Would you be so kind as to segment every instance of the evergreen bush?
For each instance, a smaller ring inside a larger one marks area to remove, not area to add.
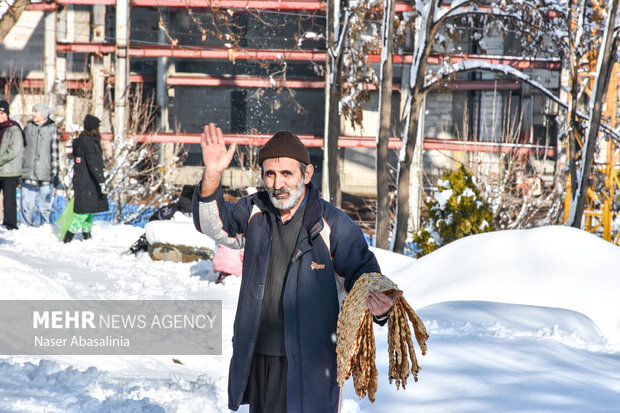
[[[428,254],[441,246],[463,237],[474,234],[493,231],[493,216],[489,205],[481,196],[470,173],[462,165],[457,171],[443,171],[442,177],[437,186],[437,190],[433,197],[429,197],[425,202],[428,217],[423,218],[423,229],[414,234],[413,240],[421,250],[418,254],[418,257]]]

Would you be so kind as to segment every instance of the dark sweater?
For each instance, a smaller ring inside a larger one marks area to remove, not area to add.
[[[273,231],[272,247],[263,300],[258,338],[255,350],[258,353],[273,356],[286,356],[284,334],[284,322],[283,293],[289,264],[291,260],[300,231],[306,207],[305,202],[295,213],[291,219],[283,224],[280,218],[270,215]]]

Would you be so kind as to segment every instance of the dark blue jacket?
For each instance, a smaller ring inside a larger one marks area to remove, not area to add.
[[[318,188],[311,182],[307,187],[309,193],[306,210],[295,251],[289,266],[284,288],[285,342],[288,366],[287,387],[287,406],[290,413],[337,412],[340,394],[336,380],[337,370],[335,347],[337,322],[341,301],[362,273],[381,272],[376,258],[369,249],[360,228],[343,212],[320,198]],[[272,229],[269,214],[278,214],[264,191],[245,197],[234,203],[224,201],[221,188],[207,198],[201,198],[198,184],[193,200],[194,222],[197,229],[231,248],[245,248],[242,279],[236,316],[234,324],[233,351],[229,375],[229,408],[236,411],[240,404],[247,403],[246,387],[260,322],[263,295],[271,248]]]

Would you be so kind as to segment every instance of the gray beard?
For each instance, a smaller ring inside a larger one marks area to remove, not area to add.
[[[303,194],[305,186],[305,182],[302,178],[297,186],[293,189],[283,188],[279,190],[272,189],[268,189],[269,198],[275,208],[282,211],[287,211],[293,208],[300,200]],[[285,193],[289,194],[289,198],[285,200],[280,200],[276,198],[276,195],[280,195]]]

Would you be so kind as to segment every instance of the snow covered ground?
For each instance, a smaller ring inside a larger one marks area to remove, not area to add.
[[[344,389],[343,412],[562,412],[620,412],[620,282],[620,249],[589,234],[568,227],[550,227],[523,231],[505,231],[479,235],[456,241],[419,260],[374,249],[384,272],[400,286],[427,326],[430,336],[427,356],[419,356],[422,368],[419,383],[410,382],[405,390],[398,390],[387,381],[387,329],[376,327],[379,388],[375,404],[357,397],[349,380]],[[152,261],[146,253],[131,255],[122,254],[142,233],[144,229],[96,221],[92,240],[60,244],[53,236],[51,227],[25,228],[10,233],[0,228],[0,299],[221,299],[223,303],[223,354],[219,356],[0,356],[0,412],[227,412],[226,385],[233,319],[240,279],[228,276],[224,285],[215,284],[210,262],[178,263]],[[185,224],[168,228],[174,237],[184,237]]]

